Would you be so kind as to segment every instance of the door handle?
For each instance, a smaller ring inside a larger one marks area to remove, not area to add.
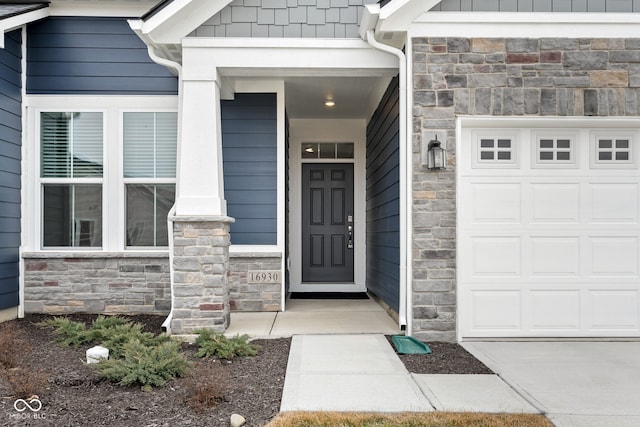
[[[348,235],[347,248],[349,249],[353,249],[354,246],[353,241],[353,226],[351,225],[349,225],[347,231],[348,231]]]

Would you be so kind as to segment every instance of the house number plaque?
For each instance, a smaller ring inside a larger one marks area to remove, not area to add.
[[[247,278],[247,283],[251,284],[252,283],[280,283],[281,272],[277,270],[266,270],[264,271],[249,271]]]

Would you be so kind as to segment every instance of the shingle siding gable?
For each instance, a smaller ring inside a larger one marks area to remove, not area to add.
[[[236,0],[206,22],[192,33],[191,37],[295,37],[318,38],[357,38],[359,26],[365,4],[377,3],[377,0]]]

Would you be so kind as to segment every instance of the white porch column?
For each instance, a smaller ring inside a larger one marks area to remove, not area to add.
[[[176,216],[223,216],[227,214],[226,202],[224,198],[220,104],[220,90],[217,80],[182,80],[182,92],[181,135],[178,151],[177,186],[176,203]]]

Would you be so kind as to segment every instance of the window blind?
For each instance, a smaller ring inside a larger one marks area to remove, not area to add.
[[[176,112],[158,113],[152,113],[131,112],[124,115],[124,178],[174,178],[176,166],[177,124],[177,116]]]

